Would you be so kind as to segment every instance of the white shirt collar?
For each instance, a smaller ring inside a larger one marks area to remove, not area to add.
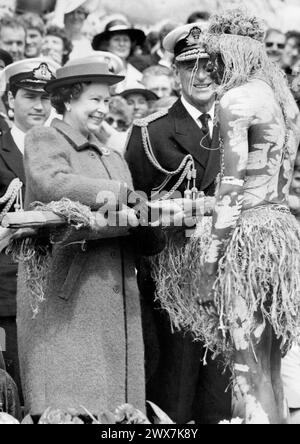
[[[26,133],[21,130],[14,124],[13,125],[11,130],[11,134],[14,141],[16,145],[22,154],[23,155],[24,155],[25,147],[25,141]]]
[[[181,100],[183,105],[187,111],[199,127],[200,128],[202,128],[201,121],[200,123],[199,118],[203,113],[201,112],[187,101],[184,97],[185,96],[181,96]],[[211,118],[208,123],[210,131],[211,136],[212,136],[213,130],[215,111],[215,103],[214,101],[212,108],[206,113],[209,114]]]

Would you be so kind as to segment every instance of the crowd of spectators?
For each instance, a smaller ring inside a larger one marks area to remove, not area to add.
[[[144,117],[153,112],[169,108],[180,94],[180,85],[177,81],[171,54],[164,50],[162,43],[165,36],[179,25],[171,20],[162,21],[161,26],[156,26],[151,29],[141,29],[131,24],[127,17],[120,14],[99,19],[93,27],[89,26],[90,15],[86,5],[86,0],[74,2],[61,2],[56,13],[41,15],[33,12],[16,10],[16,2],[3,1],[1,5],[0,26],[0,70],[14,61],[41,56],[50,58],[60,65],[64,65],[68,60],[84,55],[93,54],[97,51],[109,51],[122,59],[125,80],[115,87],[114,94],[121,97],[117,100],[113,99],[113,116],[117,105],[120,107],[118,114],[124,117],[115,119],[109,117],[107,122],[112,122],[113,131],[124,132],[129,129],[134,119]],[[278,29],[269,29],[266,34],[265,45],[270,58],[285,71],[297,99],[299,94],[300,56],[300,31],[291,29],[286,35]],[[185,19],[185,23],[207,22],[211,15],[206,11],[196,11]],[[145,89],[143,94],[128,95],[127,91]],[[124,99],[129,106],[125,106]]]

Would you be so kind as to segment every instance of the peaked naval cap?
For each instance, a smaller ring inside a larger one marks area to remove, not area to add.
[[[195,60],[201,58],[210,58],[206,51],[205,44],[204,33],[208,26],[204,23],[194,23],[178,27],[171,32],[164,38],[163,45],[166,50],[174,54],[176,61],[182,61]]]
[[[1,74],[1,79],[10,90],[13,87],[18,87],[27,90],[38,92],[45,92],[45,87],[49,81],[55,79],[57,69],[60,66],[50,59],[44,58],[33,58],[19,61],[12,64],[5,68]]]

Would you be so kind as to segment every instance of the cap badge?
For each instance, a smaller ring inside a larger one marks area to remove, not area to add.
[[[33,77],[35,80],[44,81],[50,81],[53,77],[52,73],[47,64],[48,63],[41,63],[39,67],[33,70]]]
[[[109,57],[105,57],[104,60],[106,64],[107,62],[109,72],[114,74],[115,72],[115,70],[112,62],[110,58]]]
[[[190,30],[189,34],[186,39],[186,42],[188,46],[200,45],[202,41],[202,30],[198,27],[195,26]]]

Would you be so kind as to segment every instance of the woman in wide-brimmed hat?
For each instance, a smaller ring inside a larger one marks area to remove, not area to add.
[[[107,53],[106,57],[93,56],[67,63],[64,67],[58,70],[56,80],[49,82],[47,90],[51,95],[52,104],[63,117],[62,121],[54,120],[51,128],[40,128],[30,132],[26,139],[25,171],[27,179],[26,208],[33,202],[38,201],[44,206],[54,201],[72,218],[72,209],[77,208],[76,213],[86,211],[86,219],[91,221],[86,228],[64,233],[62,242],[53,246],[39,263],[38,275],[30,273],[25,263],[20,265],[18,294],[18,330],[21,368],[26,408],[33,415],[40,416],[48,406],[64,409],[72,408],[83,414],[82,406],[96,416],[105,410],[114,410],[118,405],[129,402],[141,409],[145,410],[144,357],[139,295],[136,282],[135,259],[137,243],[145,245],[145,241],[134,242],[141,233],[134,230],[127,238],[129,228],[138,224],[136,214],[126,206],[127,198],[132,182],[127,166],[122,156],[104,147],[93,134],[98,129],[108,110],[109,86],[124,79],[118,73],[121,67],[116,58]],[[121,208],[126,220],[122,228],[115,225],[100,229],[100,222],[105,220],[106,215],[120,214]],[[93,220],[90,210],[97,212],[97,225]]]
[[[120,93],[135,86],[134,85],[142,80],[142,74],[132,65],[128,61],[129,58],[135,45],[143,46],[146,37],[143,31],[132,27],[126,20],[117,19],[109,22],[106,26],[104,32],[101,33],[95,36],[92,45],[94,50],[106,50],[115,54],[121,58],[124,64],[124,68],[122,73],[125,77],[125,81],[117,85],[116,89],[116,93]]]

